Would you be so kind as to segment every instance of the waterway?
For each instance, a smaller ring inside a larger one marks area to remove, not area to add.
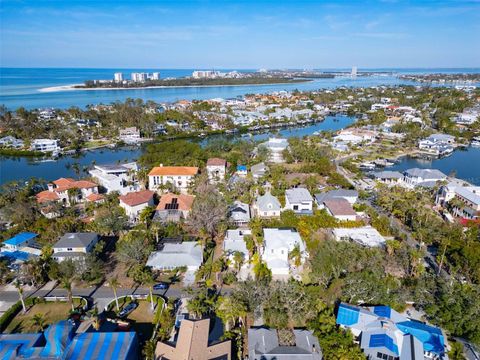
[[[405,157],[401,158],[394,166],[387,168],[387,170],[403,171],[412,168],[437,169],[447,175],[453,175],[458,178],[480,186],[480,148],[476,147],[469,147],[464,149],[460,148],[454,151],[450,156],[442,158],[428,159]]]
[[[120,163],[137,160],[144,150],[144,146],[140,147],[130,147],[127,146],[118,148],[102,148],[83,152],[79,155],[73,156],[65,156],[61,157],[57,160],[39,161],[29,158],[21,157],[5,157],[0,156],[0,185],[10,181],[27,180],[33,177],[49,181],[57,179],[61,177],[76,177],[75,169],[71,164],[78,164],[81,170],[90,168],[95,164],[105,164]],[[239,139],[257,141],[267,140],[270,136],[277,136],[286,138],[295,137],[301,137],[312,134],[318,131],[336,131],[346,127],[355,121],[356,118],[342,115],[335,116],[327,116],[324,121],[305,126],[277,129],[278,130],[251,134],[251,136],[247,137],[239,135],[214,135],[201,139],[196,139],[190,140],[198,142],[203,146],[207,145],[211,141],[218,139],[225,139],[231,141],[238,141]]]

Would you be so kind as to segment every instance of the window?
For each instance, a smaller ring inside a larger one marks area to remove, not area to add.
[[[284,250],[281,250],[281,254],[283,255],[284,254]]]
[[[388,360],[388,355],[387,354],[383,354],[383,360]]]
[[[377,357],[378,359],[382,359],[382,353],[378,352],[377,353]]]
[[[299,206],[298,208],[298,205],[294,205],[293,208],[293,210],[298,210]]]
[[[271,251],[272,255],[274,253],[274,249],[272,249]]]
[[[73,251],[73,249],[71,248],[67,248],[67,251]]]

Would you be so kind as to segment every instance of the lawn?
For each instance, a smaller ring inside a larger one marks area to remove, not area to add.
[[[51,324],[68,318],[71,307],[70,303],[66,302],[48,302],[44,303],[38,303],[31,307],[24,315],[22,310],[15,317],[6,328],[5,333],[26,333],[37,332],[39,331],[38,327],[34,325],[33,320],[34,315],[39,314],[43,314],[45,321],[45,327]]]
[[[150,339],[153,333],[154,326],[153,322],[154,318],[154,314],[151,309],[151,305],[149,301],[142,300],[138,302],[139,306],[131,313],[128,315],[127,319],[132,321],[132,328],[136,331],[140,338],[142,342]]]

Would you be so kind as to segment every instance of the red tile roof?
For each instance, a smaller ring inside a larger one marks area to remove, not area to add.
[[[163,176],[174,175],[174,176],[178,175],[183,176],[187,175],[192,176],[196,175],[198,172],[198,167],[188,167],[168,166],[162,166],[158,167],[155,167],[150,171],[149,176]]]
[[[85,189],[97,187],[97,184],[93,182],[86,180],[79,180],[77,181],[71,178],[61,178],[52,182],[56,185],[56,187],[53,191],[59,192],[63,192],[67,190],[75,188],[80,189]]]
[[[143,191],[133,192],[128,193],[125,195],[119,196],[119,200],[125,204],[129,206],[134,206],[146,203],[148,202],[153,198],[154,192],[149,190],[141,190]]]
[[[172,200],[176,198],[177,200],[178,206],[178,210],[185,211],[190,211],[192,207],[193,202],[195,198],[194,196],[182,194],[181,195],[171,194],[173,193],[168,193],[161,196],[160,201],[156,209],[157,210],[165,210],[167,204],[173,203],[172,202]]]
[[[225,159],[217,158],[209,158],[207,162],[207,166],[226,166],[227,163]]]
[[[105,199],[104,195],[93,193],[86,197],[87,201],[95,202],[100,201]]]
[[[59,197],[57,193],[46,190],[36,194],[36,198],[38,203],[42,203],[59,200]]]

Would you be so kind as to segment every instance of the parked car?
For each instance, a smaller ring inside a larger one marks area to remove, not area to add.
[[[120,318],[124,318],[125,317],[138,307],[138,304],[134,302],[131,302],[120,311],[118,315],[119,315]]]
[[[156,284],[153,287],[154,290],[164,290],[168,289],[169,285],[170,284],[163,282],[161,282]]]

